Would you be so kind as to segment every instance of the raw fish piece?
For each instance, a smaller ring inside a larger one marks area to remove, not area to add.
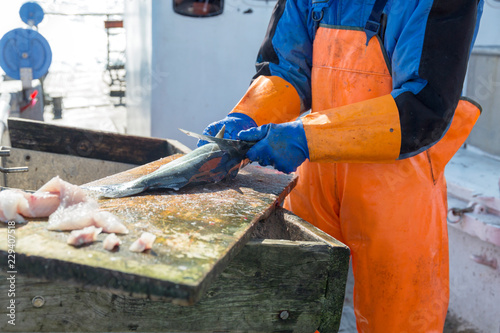
[[[20,211],[27,209],[28,205],[28,201],[25,197],[22,191],[14,190],[5,190],[0,192],[0,220],[3,222],[13,221],[18,222],[25,222],[24,217],[20,215]]]
[[[93,213],[94,226],[103,228],[103,232],[108,233],[128,234],[128,229],[121,222],[119,218],[115,215],[107,211],[97,211]]]
[[[77,186],[66,182],[62,180],[58,177],[54,177],[34,193],[30,193],[19,190],[7,190],[1,191],[0,210],[0,220],[5,221],[9,220],[19,222],[25,222],[24,217],[46,217],[52,214],[59,206],[67,207],[86,200],[85,192]]]
[[[118,218],[111,213],[98,210],[98,204],[93,200],[87,198],[84,191],[77,186],[64,181],[58,177],[54,177],[34,193],[29,193],[21,190],[11,189],[0,191],[0,221],[5,222],[10,221],[21,222],[25,222],[25,217],[49,217],[48,230],[75,230],[82,229],[89,226],[101,227],[105,232],[128,233],[127,228],[122,224]]]
[[[116,235],[115,233],[110,233],[105,239],[103,243],[103,248],[109,251],[111,251],[116,247],[120,246],[121,245],[121,241],[120,240]]]
[[[35,193],[47,192],[53,194],[57,194],[61,200],[60,205],[66,207],[82,202],[87,201],[86,194],[79,186],[71,184],[59,178],[57,175],[44,185],[38,190]]]
[[[15,189],[0,191],[0,220],[4,222],[9,220],[17,222],[24,222],[24,217],[47,217],[56,210],[59,205],[59,198],[57,195],[46,193],[30,193]]]
[[[94,226],[93,213],[98,210],[97,202],[82,202],[65,208],[61,208],[55,211],[49,218],[47,226],[48,230],[57,230],[61,231],[72,230],[77,230],[85,228],[85,227]]]
[[[97,202],[93,201],[86,201],[64,208],[60,208],[49,217],[48,230],[57,230],[61,231],[82,229],[86,227],[93,226],[100,228],[106,233],[120,233],[124,234],[129,233],[127,229],[120,221],[118,217],[107,211],[100,211]]]
[[[58,195],[45,192],[39,192],[31,193],[23,192],[28,204],[26,208],[23,206],[20,212],[23,216],[32,218],[37,217],[47,217],[57,210],[60,204],[60,199]]]
[[[140,237],[140,238],[135,241],[130,247],[129,250],[133,252],[142,252],[146,250],[151,249],[154,242],[156,238],[156,236],[148,232],[144,232]]]
[[[86,244],[92,243],[97,240],[97,236],[101,233],[102,229],[103,228],[95,228],[94,226],[90,226],[81,230],[75,230],[71,232],[67,240],[67,243],[74,246],[80,246]]]

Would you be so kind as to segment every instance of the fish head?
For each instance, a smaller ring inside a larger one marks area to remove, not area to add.
[[[224,129],[223,127],[216,137],[198,134],[182,130],[180,130],[186,134],[202,140],[208,141],[209,143],[196,149],[199,150],[203,149],[209,151],[210,151],[209,158],[199,167],[198,172],[193,176],[200,180],[209,178],[213,182],[217,182],[223,179],[231,179],[237,176],[240,169],[249,163],[246,154],[251,147],[256,143],[239,140],[234,140],[222,138]],[[193,178],[191,183],[196,183]]]
[[[197,165],[197,169],[192,171],[192,175],[189,181],[190,184],[197,184],[211,182],[216,183],[224,179],[230,179],[235,177],[243,164],[242,162],[245,158],[246,151],[241,151],[231,146],[221,148],[217,143],[209,143],[197,149],[211,150],[208,154],[205,154],[204,162]]]

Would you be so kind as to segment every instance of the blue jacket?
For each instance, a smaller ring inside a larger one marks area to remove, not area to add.
[[[460,96],[471,49],[476,36],[483,7],[483,0],[388,0],[384,10],[384,19],[379,32],[390,64],[393,80],[393,89],[392,94],[397,104],[400,116],[402,139],[400,158],[410,157],[428,148],[441,138],[449,126]],[[278,0],[268,30],[257,59],[257,75],[279,76],[292,84],[297,91],[306,110],[311,107],[311,74],[313,42],[318,24],[312,17],[313,6],[311,0]],[[360,28],[364,28],[376,0],[330,0],[318,4],[323,10],[322,24]]]

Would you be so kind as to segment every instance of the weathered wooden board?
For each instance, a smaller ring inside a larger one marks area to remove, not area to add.
[[[29,150],[25,149],[10,148],[10,156],[2,158],[4,167],[12,167],[27,166],[29,169],[28,173],[14,173],[4,174],[0,181],[0,185],[28,190],[34,190],[39,188],[53,177],[58,176],[67,181],[73,184],[80,185],[136,167],[137,165],[90,158],[83,158],[75,156]]]
[[[148,193],[132,197],[100,200],[100,207],[121,217],[131,232],[127,235],[119,237],[123,243],[118,252],[111,253],[104,250],[101,242],[106,235],[99,235],[99,241],[87,247],[74,248],[66,244],[67,233],[46,231],[45,221],[32,221],[16,229],[17,269],[27,275],[41,277],[50,280],[70,281],[93,288],[104,288],[132,295],[166,298],[180,304],[192,304],[197,301],[215,277],[244,245],[249,238],[255,223],[272,212],[274,206],[284,198],[295,184],[296,179],[270,169],[248,166],[233,181],[177,191]],[[119,183],[153,171],[165,163],[172,160],[176,156],[163,159],[89,184],[96,185]],[[133,253],[128,250],[129,245],[138,238],[143,231],[150,231],[158,237],[151,253]],[[0,245],[0,258],[5,257],[7,246],[3,241]],[[6,239],[6,228],[0,228],[0,239]],[[6,265],[7,261],[2,260],[0,267]]]
[[[313,332],[318,328],[322,333],[337,332],[341,317],[345,286],[349,262],[349,251],[347,247],[284,209],[277,208],[269,217],[258,222],[252,237],[271,237],[276,239],[252,239],[235,257],[214,282],[198,303],[188,308],[165,302],[114,294],[107,291],[91,291],[61,283],[47,282],[39,279],[20,276],[16,282],[16,326],[8,325],[6,321],[0,321],[0,332],[50,332],[69,331],[92,332],[114,331],[169,332]],[[0,305],[8,302],[7,285],[0,284]],[[37,295],[44,298],[43,307],[35,308],[31,302]],[[2,305],[0,315],[5,317],[6,310]]]
[[[77,156],[102,160],[142,165],[176,153],[187,153],[189,149],[177,141],[104,132],[65,126],[48,124],[43,122],[14,118],[8,118],[8,125],[11,145],[15,148]]]

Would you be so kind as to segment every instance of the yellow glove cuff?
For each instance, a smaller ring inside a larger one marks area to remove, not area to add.
[[[302,120],[308,143],[310,161],[317,162],[393,162],[399,157],[401,144],[401,132],[398,108],[391,94],[340,107],[312,113],[303,117]]]

